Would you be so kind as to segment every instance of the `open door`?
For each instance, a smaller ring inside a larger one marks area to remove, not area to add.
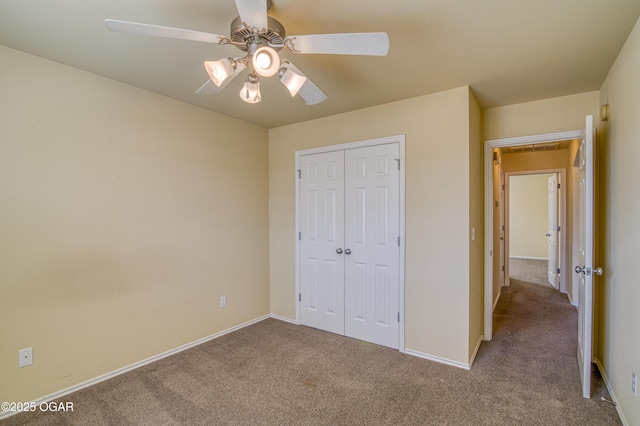
[[[551,174],[548,179],[548,231],[546,235],[548,239],[548,281],[554,288],[559,289],[558,262],[558,247],[557,243],[558,239],[558,174]]]
[[[594,268],[594,132],[592,116],[587,116],[584,136],[578,153],[579,179],[579,264],[575,268],[575,272],[579,274],[578,287],[579,300],[578,305],[578,346],[577,355],[584,398],[590,399],[591,393],[592,336],[593,326],[593,280],[594,274],[602,274],[601,268]]]

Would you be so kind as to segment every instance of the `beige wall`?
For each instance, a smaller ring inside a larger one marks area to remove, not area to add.
[[[469,219],[469,228],[474,230],[474,240],[470,236],[469,263],[469,359],[473,356],[473,352],[477,347],[483,334],[484,320],[483,311],[484,258],[484,164],[482,138],[482,116],[480,107],[472,92],[469,92]]]
[[[567,167],[568,163],[568,149],[561,149],[559,150],[524,152],[504,154],[502,157],[503,161],[502,166],[505,173],[513,172],[536,171],[551,169],[563,169]],[[584,122],[582,126],[584,129]]]
[[[638,331],[640,320],[640,288],[638,276],[638,254],[640,250],[640,193],[638,186],[640,179],[640,85],[640,23],[639,19],[600,90],[600,104],[609,103],[611,116],[608,122],[600,122],[597,156],[601,157],[598,161],[597,178],[600,184],[597,205],[601,207],[598,212],[599,216],[600,265],[604,270],[604,277],[596,278],[597,302],[600,335],[597,356],[604,366],[605,374],[628,425],[640,425],[640,389],[637,396],[631,393],[631,374],[640,375],[640,341]]]
[[[402,134],[406,135],[406,198],[405,339],[407,349],[462,363],[468,362],[469,346],[469,240],[470,208],[469,133],[470,96],[468,86],[452,90],[297,124],[271,129],[269,133],[269,168],[271,313],[295,319],[296,311],[295,286],[295,151],[304,149]]]
[[[268,240],[267,130],[91,74],[0,46],[0,118],[0,336],[0,401],[29,401],[269,313]],[[18,369],[18,349],[33,347],[34,365]],[[219,309],[219,296],[228,297],[228,307]]]
[[[517,257],[548,259],[548,239],[545,235],[548,231],[548,180],[551,175],[547,174],[536,174],[534,175],[517,175],[511,176],[508,183],[509,193],[509,256]]]
[[[494,108],[484,109],[483,134],[485,140],[490,140],[559,132],[577,130],[584,127],[584,116],[589,115],[598,116],[598,91],[580,94]]]

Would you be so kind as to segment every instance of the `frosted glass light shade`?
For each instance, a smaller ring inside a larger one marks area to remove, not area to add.
[[[240,92],[240,98],[244,101],[248,103],[257,103],[261,101],[261,96],[259,88],[259,82],[258,78],[254,74],[250,74],[244,84]]]
[[[303,75],[297,73],[289,68],[286,69],[280,78],[281,82],[286,86],[292,96],[295,96],[306,81],[307,77]]]
[[[214,61],[208,61],[204,62],[205,68],[212,81],[216,86],[220,87],[225,80],[235,71],[235,61],[230,58],[224,58]]]
[[[252,64],[255,71],[258,74],[265,77],[269,77],[275,74],[278,70],[280,66],[280,60],[276,51],[270,47],[264,46],[257,49],[254,54],[252,60]]]

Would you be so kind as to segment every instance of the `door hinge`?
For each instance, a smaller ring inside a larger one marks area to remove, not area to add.
[[[398,247],[400,247],[400,235],[399,237],[398,235],[397,240]]]
[[[301,231],[300,233],[299,231],[298,236],[299,242],[301,239]]]
[[[299,302],[301,302],[301,293],[299,293]]]
[[[400,322],[400,314],[398,311],[397,316],[397,321]]]
[[[559,182],[557,185],[557,189],[560,189],[561,188],[561,184]]]
[[[298,179],[301,179],[301,169],[298,169],[297,171],[298,175]]]
[[[557,268],[557,274],[560,274],[561,271],[560,268]]]
[[[505,184],[502,184],[502,189],[504,192],[505,188]]]
[[[503,265],[501,268],[503,273],[505,270],[505,266]]]
[[[562,231],[561,230],[561,226],[558,226],[557,229],[558,232]]]

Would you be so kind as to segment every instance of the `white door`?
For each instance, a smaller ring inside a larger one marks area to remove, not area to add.
[[[399,348],[399,210],[399,144],[395,143],[319,154],[303,155],[300,159],[300,246],[301,324],[390,347]]]
[[[399,144],[389,144],[363,148],[347,150],[345,156],[345,334],[351,337],[394,348],[399,346],[399,185]]]
[[[344,237],[344,151],[338,151],[301,157],[300,164],[301,175],[300,190],[300,221],[301,243],[300,247],[301,295],[301,322],[306,325],[335,333],[344,334],[344,256],[342,252]]]
[[[592,116],[586,116],[585,136],[581,143],[579,152],[579,264],[575,269],[579,275],[578,286],[579,290],[578,313],[578,349],[577,354],[583,393],[584,398],[590,398],[591,390],[592,338],[593,320],[593,273],[601,274],[601,270],[594,268],[594,180],[594,133]]]
[[[558,179],[557,174],[552,174],[548,179],[548,230],[546,235],[548,239],[548,282],[557,289],[559,289],[559,277],[557,272],[558,266],[558,249],[557,245],[558,235]]]

